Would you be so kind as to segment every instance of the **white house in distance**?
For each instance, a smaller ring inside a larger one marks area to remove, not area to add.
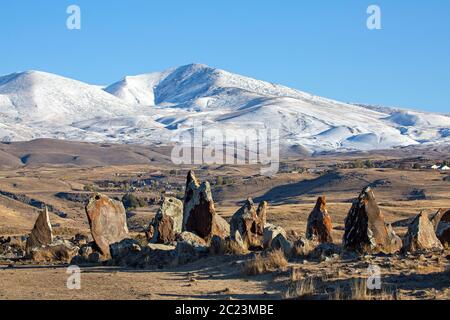
[[[436,165],[431,166],[431,169],[436,170],[437,170],[441,167],[439,166],[435,164]]]

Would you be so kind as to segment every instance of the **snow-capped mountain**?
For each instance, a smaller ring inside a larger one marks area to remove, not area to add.
[[[159,72],[130,76],[103,89],[92,85],[42,72],[26,72],[0,77],[0,140],[26,140],[43,137],[90,141],[102,141],[125,143],[168,143],[176,137],[191,128],[193,119],[202,122],[206,136],[209,129],[241,129],[265,127],[279,129],[282,143],[288,147],[300,146],[311,151],[381,149],[427,143],[450,143],[450,116],[413,111],[343,103],[319,97],[283,86],[253,79],[203,65],[192,64]]]

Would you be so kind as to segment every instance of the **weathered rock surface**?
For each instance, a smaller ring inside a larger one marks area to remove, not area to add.
[[[196,234],[208,242],[215,234],[223,238],[229,235],[229,224],[215,212],[214,202],[212,196],[210,184],[206,181],[200,184],[193,171],[190,171],[187,176],[183,210],[183,231],[188,231]]]
[[[317,202],[315,207],[308,217],[306,235],[307,239],[312,240],[316,240],[320,243],[332,243],[333,239],[331,234],[332,230],[332,222],[331,217],[328,213],[326,207],[326,198],[324,196],[317,198]]]
[[[368,187],[361,192],[358,198],[353,204],[345,220],[345,231],[343,241],[344,249],[353,250],[362,253],[367,253],[371,254],[378,253],[382,253],[391,254],[399,251],[402,247],[402,241],[395,233],[391,225],[385,222],[384,217],[377,204],[372,188]]]
[[[24,236],[14,236],[6,238],[2,236],[0,239],[0,259],[17,259],[25,257],[26,237]]]
[[[264,233],[264,229],[267,217],[267,210],[268,204],[264,201],[260,203],[257,209],[256,209],[252,199],[248,198],[245,203],[233,216],[230,222],[230,233],[231,239],[240,242],[246,249],[258,249],[263,247]]]
[[[281,227],[266,223],[263,234],[263,248],[266,249],[270,248],[272,242],[275,238],[277,236],[280,234],[287,238],[286,231]]]
[[[185,231],[179,234],[177,234],[176,239],[177,242],[186,242],[194,246],[207,246],[207,245],[206,241],[202,238],[193,233]],[[214,236],[213,238],[216,237],[218,236]]]
[[[58,262],[69,263],[77,254],[79,250],[79,247],[75,246],[70,242],[62,239],[54,240],[51,244],[33,248],[30,253],[30,257],[33,261],[38,262]]]
[[[447,248],[450,247],[450,209],[443,214],[442,215],[438,223],[436,223],[437,227],[436,228],[436,234],[438,238],[443,245],[443,246]]]
[[[165,266],[175,265],[177,261],[175,246],[160,244],[149,244],[146,246],[141,246],[135,239],[125,239],[117,243],[111,244],[110,248],[111,256],[110,264],[133,268],[152,268],[156,267],[161,268]]]
[[[435,231],[432,221],[430,221],[429,217],[426,213],[422,212],[412,221],[404,238],[402,251],[416,253],[421,252],[425,252],[442,251],[443,247],[441,243],[437,237]]]
[[[100,194],[95,194],[89,201],[85,208],[88,218],[93,239],[102,254],[106,257],[110,257],[110,245],[119,242],[128,236],[128,231],[126,219],[126,212],[122,203],[111,199],[104,195]]]
[[[53,240],[52,228],[49,217],[49,213],[47,207],[46,206],[42,212],[39,215],[31,232],[27,240],[26,245],[26,253],[30,254],[33,249],[43,246],[51,244]]]
[[[284,235],[280,233],[275,237],[271,243],[271,249],[275,250],[280,249],[285,255],[287,257],[291,256],[294,246]]]
[[[166,197],[163,201],[151,224],[147,232],[147,235],[153,235],[148,240],[153,243],[158,243],[167,244],[175,241],[176,235],[182,231],[183,219],[183,203],[179,200],[175,198],[171,197]]]

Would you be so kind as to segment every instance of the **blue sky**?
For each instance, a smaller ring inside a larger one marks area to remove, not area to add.
[[[46,0],[34,1],[16,0],[0,2],[0,75],[30,69],[52,72],[96,84],[110,84],[127,75],[156,71],[193,62],[202,63],[259,79],[282,84],[319,95],[347,102],[371,103],[450,113],[450,0],[411,0],[339,0],[281,1],[247,0],[167,0],[163,1],[145,0],[110,1],[102,0]],[[72,4],[80,5],[82,15],[82,30],[76,31],[66,29],[66,7]],[[382,30],[370,30],[366,29],[367,7],[372,4],[380,5],[382,14]]]

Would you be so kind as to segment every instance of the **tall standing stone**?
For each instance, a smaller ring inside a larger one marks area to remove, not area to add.
[[[119,242],[128,236],[128,231],[126,217],[126,212],[122,202],[111,199],[103,194],[96,193],[89,201],[85,208],[94,241],[97,246],[105,257],[110,257],[110,250],[109,245]]]
[[[182,232],[183,216],[183,205],[182,201],[172,197],[165,197],[160,207],[156,214],[151,226],[153,231],[151,239],[148,240],[153,243],[157,243],[166,244],[175,241],[176,235]]]
[[[306,236],[308,240],[316,240],[322,243],[332,243],[333,239],[331,234],[332,230],[332,224],[331,217],[328,213],[326,207],[326,198],[323,196],[318,198],[315,207],[308,217],[307,223],[307,227]]]
[[[441,243],[446,247],[450,247],[450,210],[446,211],[441,209],[439,212],[432,217],[432,221],[435,226],[436,234]]]
[[[410,224],[406,235],[403,242],[403,251],[415,253],[420,252],[427,252],[442,251],[443,247],[441,243],[437,237],[435,231],[432,221],[430,221],[429,217],[425,212],[421,212]]]
[[[268,204],[264,201],[260,203],[257,209],[256,209],[252,199],[248,198],[245,203],[233,216],[230,222],[230,233],[231,239],[237,241],[246,249],[257,248],[263,248],[264,231],[267,217],[267,210]]]
[[[214,235],[224,238],[229,235],[229,224],[215,212],[214,202],[212,196],[210,184],[206,181],[201,183],[197,180],[193,171],[189,171],[187,177],[184,201],[183,210],[183,231],[186,231],[194,233],[208,242]]]
[[[50,222],[48,209],[46,206],[41,212],[38,217],[32,230],[27,240],[26,245],[26,253],[30,254],[33,248],[37,248],[51,244],[53,240],[52,227]]]
[[[380,253],[384,253],[389,254],[397,252],[402,248],[402,241],[395,233],[391,225],[385,222],[384,217],[377,204],[372,188],[368,187],[362,191],[357,200],[355,200],[345,220],[345,231],[343,241],[344,248],[362,253],[367,253],[371,254]]]

